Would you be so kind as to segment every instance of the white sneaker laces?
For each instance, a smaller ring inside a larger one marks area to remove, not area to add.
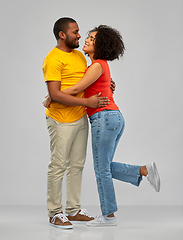
[[[102,216],[100,215],[98,216],[96,216],[95,221],[101,223],[102,221]]]
[[[91,218],[92,217],[88,215],[88,211],[85,209],[81,209],[82,210],[78,213],[81,215],[84,215]]]
[[[54,215],[51,221],[54,225],[56,218],[58,218],[64,223],[65,222],[69,222],[68,218],[63,214],[61,213]]]

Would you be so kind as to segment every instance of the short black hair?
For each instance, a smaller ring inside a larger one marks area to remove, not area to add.
[[[115,59],[119,59],[119,57],[123,56],[125,49],[123,39],[119,31],[109,26],[105,25],[100,25],[89,31],[89,35],[90,34],[95,31],[97,31],[97,33],[95,37],[95,47],[94,54],[93,58],[97,60],[98,59],[103,59],[111,61]]]
[[[72,23],[77,22],[75,20],[69,17],[65,17],[58,19],[55,23],[53,28],[53,32],[55,36],[55,37],[58,41],[59,37],[59,32],[61,31],[65,33],[67,32],[68,27],[69,23]]]

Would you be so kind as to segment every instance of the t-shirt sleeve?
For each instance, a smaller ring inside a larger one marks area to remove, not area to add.
[[[63,67],[63,63],[62,62],[58,60],[53,58],[54,57],[46,57],[43,63],[43,67],[42,68],[45,82],[50,81],[61,81],[61,75]]]

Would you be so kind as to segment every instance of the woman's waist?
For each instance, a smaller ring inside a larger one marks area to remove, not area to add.
[[[104,116],[107,114],[108,115],[120,115],[118,114],[122,115],[122,114],[119,109],[117,110],[111,110],[105,109],[101,111],[95,113],[90,116],[89,117],[90,121],[91,121],[102,118]]]
[[[113,104],[105,106],[107,107],[97,108],[88,108],[87,106],[86,111],[89,117],[94,114],[98,112],[105,111],[118,111],[119,109],[119,108],[115,103]]]

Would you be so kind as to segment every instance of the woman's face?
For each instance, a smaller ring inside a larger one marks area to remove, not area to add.
[[[94,32],[93,31],[85,41],[85,46],[84,44],[83,50],[84,52],[90,54],[94,54],[95,37],[97,33],[97,31]]]

